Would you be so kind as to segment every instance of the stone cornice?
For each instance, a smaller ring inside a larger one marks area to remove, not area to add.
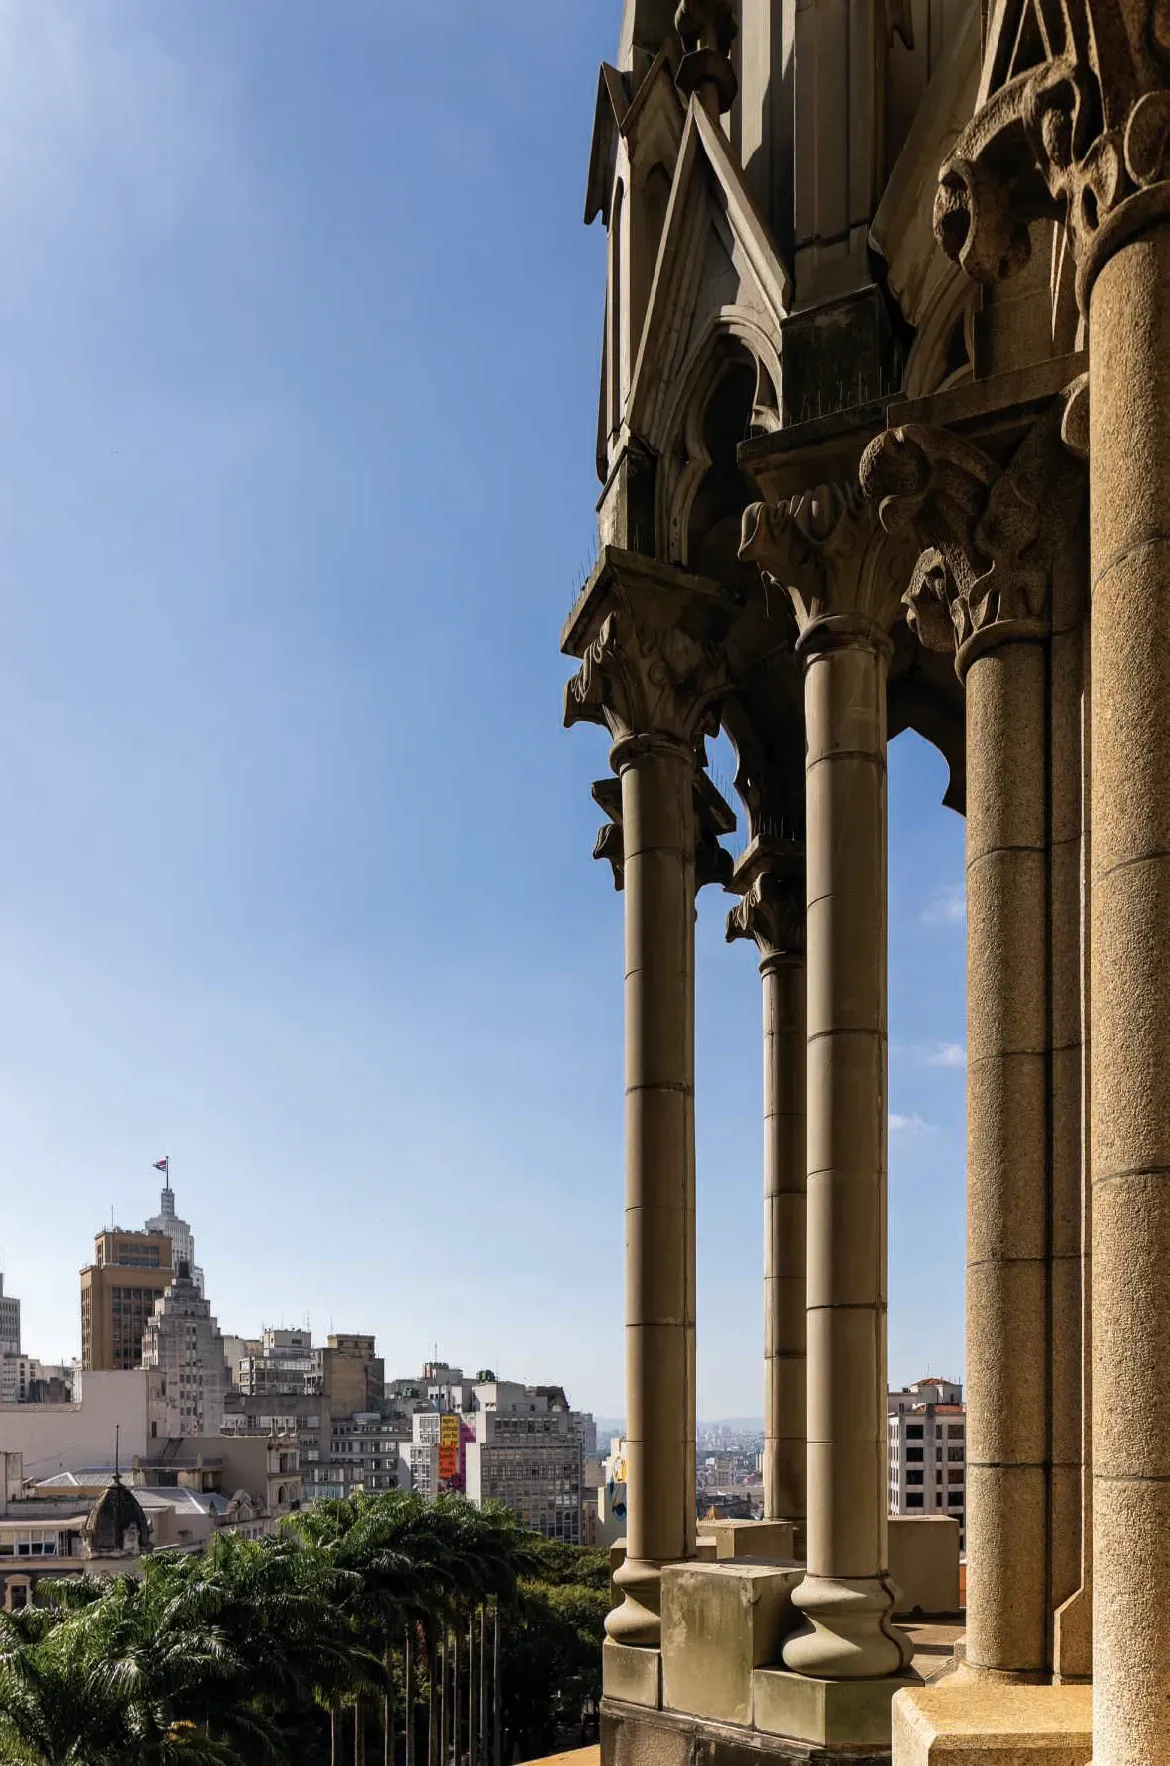
[[[1059,399],[1031,426],[1005,466],[971,441],[942,428],[912,422],[886,431],[866,449],[859,472],[862,485],[888,532],[911,532],[920,552],[903,595],[909,624],[926,648],[954,652],[961,676],[976,656],[998,643],[1047,636],[1053,554],[1076,522],[1084,490],[1084,472],[1068,454],[1061,437],[1068,400]]]
[[[726,941],[750,938],[756,943],[762,966],[784,959],[801,960],[805,946],[805,869],[803,844],[796,841],[760,838],[752,841],[736,865],[730,886],[743,897],[727,916]]]
[[[934,213],[935,232],[944,249],[977,281],[996,281],[1011,275],[1028,260],[1030,222],[1046,217],[1064,221],[1076,259],[1078,303],[1084,313],[1097,268],[1123,241],[1155,219],[1170,214],[1170,52],[1160,0],[1046,0],[999,0],[991,17],[976,112],[941,169]]]
[[[647,737],[665,738],[692,749],[718,726],[718,705],[730,682],[724,641],[740,610],[718,584],[608,546],[572,613],[562,636],[562,649],[582,659],[581,669],[566,685],[564,721],[567,728],[582,720],[606,725],[616,743]]]

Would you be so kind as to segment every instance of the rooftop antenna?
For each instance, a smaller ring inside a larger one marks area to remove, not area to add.
[[[115,1429],[115,1457],[114,1480],[115,1484],[120,1483],[120,1425],[116,1424]]]

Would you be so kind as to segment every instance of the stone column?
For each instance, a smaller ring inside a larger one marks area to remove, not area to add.
[[[974,445],[944,430],[908,425],[877,438],[862,461],[861,480],[891,532],[910,526],[923,550],[906,591],[909,623],[927,647],[952,653],[966,687],[968,985],[967,1486],[966,1526],[968,1565],[966,1659],[972,1671],[1037,1681],[1051,1673],[1051,1601],[1052,1085],[1049,938],[1050,878],[1050,591],[1055,530],[1075,532],[1082,476],[1061,446],[1062,403],[1058,402],[1025,436],[1006,467]],[[1079,1348],[1079,1313],[1071,1324],[1073,1357]]]
[[[853,471],[772,508],[758,504],[746,513],[743,553],[789,591],[797,617],[805,672],[806,784],[808,1193],[807,1198],[808,1568],[792,1599],[807,1621],[784,1647],[785,1666],[799,1674],[837,1682],[894,1676],[910,1660],[907,1642],[892,1624],[886,1538],[887,1001],[886,996],[886,686],[891,626],[898,611],[897,558],[856,489]]]
[[[1094,1761],[1100,1766],[1163,1766],[1170,1758],[1170,1397],[1166,1376],[1166,1347],[1170,1332],[1170,918],[1170,545],[1165,512],[1170,476],[1170,221],[1119,249],[1100,269],[1092,288],[1090,381],[1092,666],[1091,1119],[1093,1274]]]
[[[624,1599],[607,1620],[608,1634],[619,1643],[655,1647],[660,1635],[660,1574],[663,1563],[693,1557],[696,1525],[695,1406],[694,904],[696,880],[695,792],[698,743],[712,729],[712,707],[726,683],[720,651],[673,623],[688,611],[683,594],[666,596],[636,568],[616,569],[606,560],[593,587],[595,637],[583,647],[583,666],[566,690],[566,722],[603,721],[614,737],[612,764],[620,779],[625,931],[626,1351],[628,1495],[626,1560],[615,1579]],[[697,585],[689,610],[711,614],[718,597],[700,595]]]
[[[765,1425],[763,1491],[765,1520],[790,1520],[803,1529],[806,1513],[806,1005],[803,850],[797,843],[757,838],[750,843],[738,864],[733,887],[744,889],[743,900],[728,914],[727,939],[752,938],[759,951],[763,998],[764,1192],[765,1224]]]
[[[1170,653],[1166,641],[1170,546],[1165,515],[1170,437],[1170,184],[1167,145],[1170,102],[1164,24],[1154,0],[1083,0],[1053,12],[1048,62],[1015,73],[1009,7],[992,20],[980,110],[942,169],[934,219],[941,243],[976,278],[995,281],[1027,261],[1031,220],[1059,213],[1076,263],[1078,302],[1088,324],[1092,680],[1091,691],[1090,1078],[1092,1217],[1092,1373],[1094,1766],[1168,1766],[1170,1756],[1170,1407],[1165,1376],[1165,1346],[1170,1320],[1170,1090]]]

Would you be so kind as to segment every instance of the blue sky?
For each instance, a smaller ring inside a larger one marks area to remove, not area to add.
[[[615,48],[619,8],[607,0],[443,0],[436,29],[391,0],[149,0],[0,0],[0,828],[0,1258],[32,1351],[50,1359],[78,1349],[77,1273],[103,1220],[135,1225],[157,1205],[152,1160],[167,1152],[222,1327],[243,1333],[309,1315],[314,1329],[374,1330],[395,1372],[431,1353],[567,1385],[575,1402],[621,1411],[620,899],[589,856],[598,816],[587,789],[607,764],[600,732],[561,732],[558,631],[591,541],[602,238],[580,224],[596,63]],[[891,1373],[956,1372],[962,1358],[962,823],[941,807],[943,763],[913,737],[891,749]],[[760,1411],[759,987],[748,949],[723,945],[724,900],[706,892],[699,927],[700,1412],[712,1416]]]

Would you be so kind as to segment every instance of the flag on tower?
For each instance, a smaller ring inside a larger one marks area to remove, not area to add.
[[[153,1163],[153,1168],[164,1173],[169,1182],[169,1157],[166,1157]]]

